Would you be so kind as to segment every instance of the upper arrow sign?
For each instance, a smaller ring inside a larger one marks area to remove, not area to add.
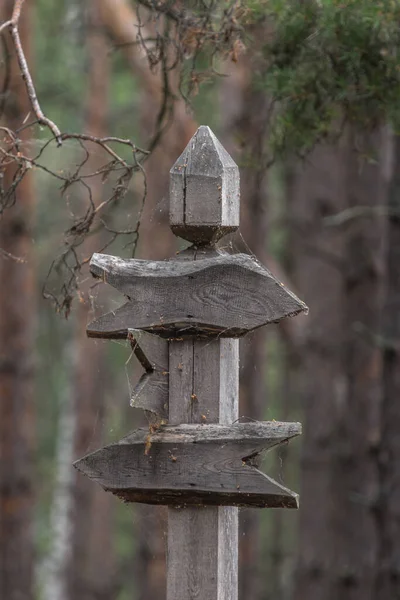
[[[119,442],[101,449],[77,461],[74,465],[85,474],[126,501],[180,506],[185,505],[220,505],[262,507],[277,507],[298,508],[298,496],[258,470],[261,453],[301,433],[301,425],[297,423],[255,422],[228,426],[220,425],[184,425],[163,427],[153,435],[144,429],[137,430]]]
[[[244,254],[230,255],[224,254],[195,262],[128,260],[101,254],[93,254],[90,266],[92,274],[103,279],[127,296],[130,300],[118,309],[99,318],[88,325],[87,332],[90,337],[126,338],[129,329],[144,329],[169,337],[185,334],[219,335],[226,337],[240,336],[256,328],[308,310],[306,305],[272,276],[270,272],[250,256]]]

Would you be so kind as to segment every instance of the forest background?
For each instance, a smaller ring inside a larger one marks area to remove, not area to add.
[[[162,600],[165,596],[165,511],[152,507],[123,504],[72,469],[72,461],[146,422],[129,404],[130,392],[140,374],[127,343],[86,340],[85,326],[94,316],[119,305],[122,298],[92,281],[86,264],[93,250],[150,259],[165,259],[182,247],[168,228],[168,172],[199,124],[209,124],[239,166],[241,175],[241,230],[221,243],[229,250],[253,253],[310,306],[310,314],[255,332],[241,341],[240,414],[245,418],[303,421],[303,438],[265,457],[264,470],[301,494],[301,510],[241,510],[240,563],[240,598],[255,600],[393,600],[400,597],[400,143],[398,135],[400,109],[400,9],[398,1],[337,0],[252,0],[247,2],[120,0],[25,1],[19,18],[5,26],[19,2],[3,0],[0,9],[0,594],[1,600]],[[18,32],[40,106],[28,96],[18,57]]]

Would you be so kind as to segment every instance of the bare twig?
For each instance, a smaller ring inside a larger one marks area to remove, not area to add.
[[[0,249],[0,254],[4,257],[8,259],[10,259],[18,263],[24,263],[28,262],[24,258],[16,256],[8,252],[1,248]]]
[[[44,296],[53,300],[58,308],[68,314],[73,297],[78,287],[78,277],[86,260],[79,256],[77,251],[87,237],[102,228],[112,234],[105,243],[104,249],[123,233],[104,225],[104,219],[108,219],[111,213],[109,209],[120,202],[127,193],[132,176],[137,171],[145,172],[141,163],[148,157],[148,151],[139,148],[130,140],[110,136],[101,138],[85,134],[62,134],[62,138],[77,143],[83,152],[75,168],[71,172],[51,168],[46,162],[44,153],[54,141],[53,137],[45,142],[35,154],[21,147],[23,143],[14,131],[2,126],[0,130],[2,139],[0,145],[0,169],[4,169],[7,165],[15,164],[13,180],[9,187],[1,193],[0,213],[14,204],[16,188],[27,172],[31,169],[40,169],[60,181],[62,195],[73,186],[78,185],[83,190],[87,199],[87,208],[83,215],[78,215],[71,211],[72,224],[65,233],[65,246],[57,259],[53,262],[43,290]],[[103,182],[111,176],[115,176],[112,189],[108,197],[96,207],[94,203],[90,186],[85,182],[88,178],[101,177]],[[92,172],[88,168],[88,161],[91,151],[86,146],[94,143],[107,155],[113,159],[101,167]],[[131,244],[135,247],[138,239],[140,223],[140,215],[146,195],[145,191],[138,218],[123,234],[132,236]],[[49,278],[54,273],[63,278],[62,287],[56,292],[49,291]],[[131,158],[124,159],[110,144],[128,147],[131,151]],[[19,258],[6,255],[0,249],[0,254],[15,261]]]
[[[149,151],[139,148],[128,139],[123,139],[115,137],[110,137],[110,136],[102,138],[97,137],[86,134],[72,134],[65,133],[61,134],[61,140],[74,139],[88,141],[92,142],[100,146],[117,161],[127,168],[128,164],[115,152],[110,147],[106,142],[111,142],[118,143],[123,145],[127,145],[131,148],[133,153],[139,152],[145,155],[150,153]]]
[[[6,103],[7,93],[9,86],[11,78],[10,59],[6,42],[3,36],[0,34],[0,40],[4,56],[4,69],[5,71],[2,88],[0,92],[0,120],[4,113]]]
[[[182,11],[180,12],[174,9],[170,2],[156,2],[153,0],[138,0],[138,3],[142,5],[148,9],[164,14],[176,23],[180,23],[185,13]]]
[[[0,33],[1,35],[3,31],[12,26],[12,20],[9,20],[0,25]]]
[[[201,81],[214,75],[213,57],[229,55],[238,36],[236,0],[222,6],[215,0],[194,0],[189,11],[170,1],[138,0],[136,24],[121,36],[114,35],[121,44],[136,72],[143,78],[147,92],[158,104],[155,129],[146,149],[140,148],[130,140],[111,136],[99,137],[84,133],[61,132],[57,125],[45,116],[40,106],[21,42],[19,31],[20,16],[24,0],[15,0],[11,19],[0,25],[0,37],[5,44],[4,32],[9,29],[11,46],[15,47],[19,69],[24,80],[32,112],[15,131],[0,127],[0,171],[12,165],[12,180],[7,189],[2,189],[0,178],[0,214],[15,204],[17,187],[29,171],[39,169],[58,181],[69,210],[71,221],[64,237],[64,245],[59,255],[53,262],[43,288],[43,296],[52,298],[58,309],[68,314],[73,297],[77,292],[82,266],[89,260],[80,256],[80,248],[87,237],[102,230],[105,234],[104,250],[120,235],[128,236],[126,247],[130,246],[134,255],[138,244],[141,219],[146,199],[146,179],[143,165],[173,121],[186,124],[188,119],[184,104],[190,94],[194,95]],[[144,178],[144,191],[135,220],[121,228],[112,223],[112,208],[120,203],[129,191],[132,177],[140,170]],[[52,168],[54,162],[45,160],[45,153],[50,145],[59,145],[68,140],[80,145],[78,163],[71,169]],[[26,144],[21,133],[37,124],[44,125],[52,134],[39,148],[35,144]],[[96,206],[89,183],[96,177],[110,184],[106,198]],[[82,190],[86,199],[86,206],[82,212],[74,210],[73,197]],[[96,160],[96,169],[90,167],[89,154],[96,149],[105,154],[104,164]],[[109,23],[115,13],[115,0],[109,1],[104,23]],[[204,58],[207,52],[211,56],[210,67],[204,71]],[[141,53],[134,50],[128,52],[130,44],[140,47]],[[142,24],[138,4],[146,17],[146,22]],[[7,70],[2,92],[8,89]],[[183,64],[190,57],[189,71]],[[148,66],[143,59],[143,53],[148,58]],[[6,93],[3,100],[0,109],[5,105]],[[150,33],[146,28],[150,22]],[[6,256],[15,260],[19,257]],[[201,63],[202,71],[197,70]]]
[[[7,28],[9,29],[15,48],[18,62],[32,108],[36,116],[39,123],[49,128],[57,141],[57,145],[61,145],[61,132],[55,123],[45,116],[41,109],[33,82],[26,59],[22,46],[18,27],[21,14],[21,10],[24,0],[15,0],[12,16],[11,20],[4,23],[0,26],[0,33]]]
[[[23,5],[25,0],[15,0],[12,16],[11,20],[12,24],[14,24],[18,23],[20,16],[22,5]]]
[[[322,223],[326,226],[340,226],[356,219],[381,216],[381,217],[392,216],[400,216],[400,210],[391,210],[390,207],[383,205],[378,205],[376,206],[356,206],[347,208],[340,212],[324,218]]]

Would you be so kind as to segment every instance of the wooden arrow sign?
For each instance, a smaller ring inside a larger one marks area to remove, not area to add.
[[[225,337],[239,337],[256,328],[308,310],[306,305],[274,278],[268,270],[250,256],[243,254],[231,255],[223,254],[194,262],[126,260],[106,255],[94,254],[90,264],[91,272],[96,276],[103,279],[128,297],[128,302],[118,309],[99,318],[88,325],[87,332],[90,337],[117,338],[126,338],[128,329],[144,329],[170,337],[193,334],[218,335]]]
[[[169,380],[168,375],[169,353],[168,342],[164,339],[158,336],[144,331],[129,329],[127,337],[130,341],[132,349],[135,355],[144,368],[145,372],[133,390],[131,397],[131,406],[143,409],[156,415],[157,420],[168,422],[168,408]]]
[[[113,493],[128,502],[136,502],[174,506],[193,505],[214,505],[260,507],[275,507],[298,508],[298,496],[258,470],[261,453],[301,433],[300,423],[255,422],[228,426],[220,425],[184,425],[163,427],[153,435],[146,429],[137,430],[117,443],[105,447],[77,461],[75,467]]]

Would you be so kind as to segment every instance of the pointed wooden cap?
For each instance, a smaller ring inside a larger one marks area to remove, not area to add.
[[[239,226],[240,191],[239,170],[236,164],[215,136],[208,126],[201,126],[194,135],[187,146],[170,171],[170,222],[172,230],[175,234],[196,244],[203,245],[213,243],[226,234],[236,230]]]

